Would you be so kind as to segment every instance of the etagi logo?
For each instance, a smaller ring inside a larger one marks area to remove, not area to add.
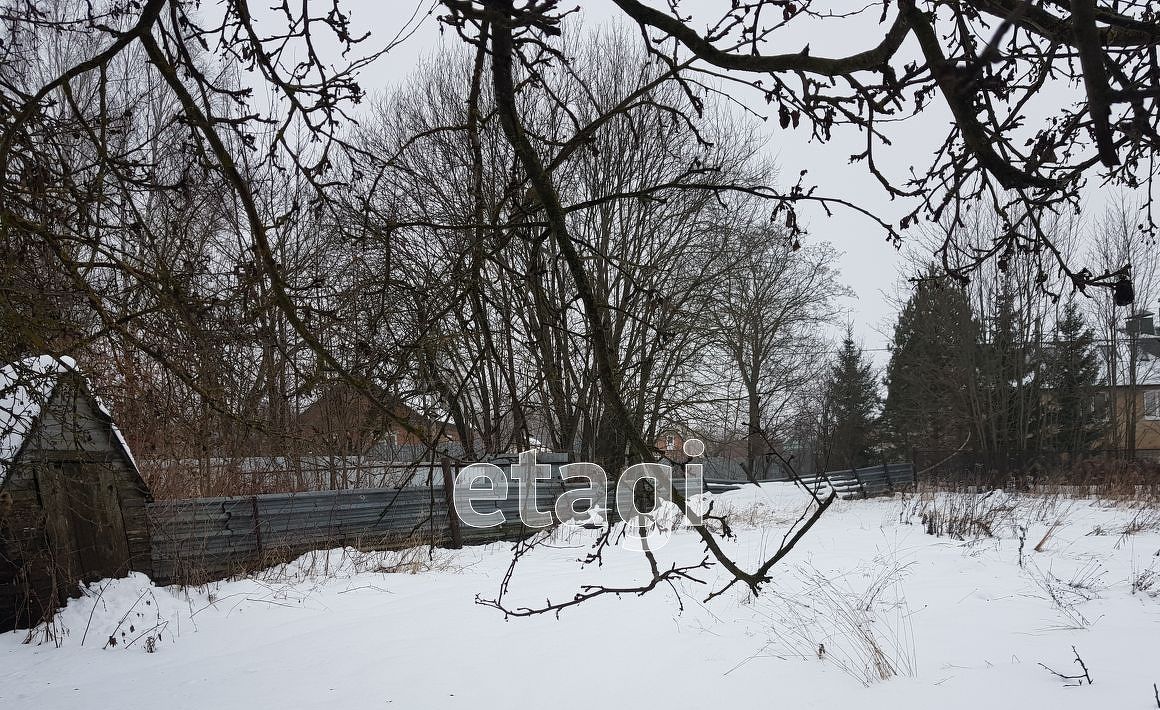
[[[640,463],[627,468],[616,482],[615,497],[616,513],[626,524],[623,546],[633,549],[656,549],[667,541],[673,531],[683,524],[699,525],[707,507],[703,492],[702,464],[690,462],[684,466],[684,478],[677,480],[686,505],[682,512],[673,501],[674,482],[671,466],[657,463]],[[519,454],[519,463],[511,467],[511,475],[516,481],[519,520],[528,528],[540,529],[552,526],[557,521],[565,525],[603,523],[602,513],[608,510],[608,476],[600,465],[584,462],[565,464],[559,467],[560,480],[570,484],[556,499],[551,509],[541,510],[539,490],[547,491],[552,479],[551,465],[537,463],[534,450]],[[499,527],[509,520],[502,503],[511,500],[509,475],[492,463],[475,463],[461,469],[456,479],[453,498],[456,515],[464,525],[476,528]],[[683,443],[683,452],[692,459],[703,455],[705,448],[702,440],[690,439]],[[652,503],[648,512],[641,510],[637,487],[644,487],[646,480],[652,485]]]

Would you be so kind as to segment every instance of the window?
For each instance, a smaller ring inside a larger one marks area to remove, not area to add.
[[[1090,404],[1090,413],[1097,418],[1102,419],[1107,417],[1110,404],[1108,392],[1098,392],[1093,395]]]
[[[676,446],[675,435],[670,434],[666,436],[665,443],[665,447],[666,451],[671,451],[675,450]]]
[[[1152,390],[1143,392],[1144,410],[1144,418],[1147,420],[1160,420],[1160,390]]]

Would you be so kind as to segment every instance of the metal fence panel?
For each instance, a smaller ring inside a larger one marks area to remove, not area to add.
[[[159,583],[200,583],[290,560],[315,549],[349,546],[386,549],[428,544],[446,544],[452,540],[450,511],[443,486],[386,488],[301,492],[154,502],[149,505],[154,572]],[[831,472],[802,481],[823,489],[832,488],[844,499],[884,494],[914,481],[914,468],[909,464],[893,464],[850,471]],[[460,531],[460,542],[474,544],[516,539],[530,532],[519,520],[518,484],[512,484],[510,499],[496,502],[508,521],[499,527],[482,529],[464,527]],[[537,509],[550,511],[564,488],[561,483],[538,487]],[[703,491],[716,493],[737,488],[740,482],[706,479]],[[672,483],[686,496],[690,494],[685,479],[676,477]]]

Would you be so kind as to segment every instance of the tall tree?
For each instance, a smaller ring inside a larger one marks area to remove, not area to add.
[[[878,444],[876,417],[880,402],[876,375],[862,348],[855,343],[852,329],[848,328],[842,346],[830,368],[824,396],[825,403],[822,416],[821,433],[823,464],[824,469],[853,468],[866,465],[872,461]]]
[[[985,325],[979,329],[980,339],[972,400],[975,429],[978,435],[975,448],[989,457],[995,466],[1002,468],[1012,463],[1019,463],[1027,452],[1037,449],[1041,438],[1042,404],[1038,374],[1038,330],[1028,330],[1027,323],[1036,320],[1017,299],[1016,289],[1008,279],[1002,279],[990,303],[983,304],[982,317]]]
[[[517,401],[527,388],[514,374],[535,364],[498,345],[510,331],[481,332],[486,318],[510,324],[507,308],[460,299],[492,294],[465,286],[499,274],[514,280],[537,274],[539,263],[560,275],[538,310],[559,341],[540,358],[554,362],[575,351],[602,413],[594,426],[610,460],[652,458],[640,403],[664,398],[696,353],[694,332],[675,356],[638,347],[672,311],[662,278],[641,279],[639,252],[606,248],[612,230],[589,228],[595,220],[635,215],[640,233],[667,228],[679,194],[696,203],[732,193],[760,196],[793,238],[804,230],[798,207],[854,208],[899,241],[902,227],[957,214],[975,201],[989,201],[1009,219],[997,242],[953,270],[960,278],[997,255],[1019,253],[1057,267],[1077,285],[1105,284],[1123,269],[1116,263],[1101,273],[1071,268],[1040,227],[1039,214],[1077,202],[1084,178],[1104,169],[1108,180],[1135,185],[1151,178],[1159,109],[1148,96],[1159,77],[1151,54],[1160,34],[1147,3],[1075,2],[1062,11],[1055,4],[910,0],[836,15],[779,0],[731,3],[708,21],[684,19],[633,0],[614,1],[638,25],[651,79],[634,91],[604,95],[570,80],[581,73],[560,37],[572,13],[556,0],[441,0],[441,18],[474,53],[465,120],[471,164],[461,171],[473,194],[458,210],[378,222],[370,235],[325,232],[318,224],[362,223],[342,207],[379,192],[382,174],[407,168],[351,142],[350,117],[364,94],[365,69],[391,46],[372,48],[341,2],[282,4],[272,13],[247,0],[224,0],[210,12],[195,0],[6,1],[0,14],[0,241],[35,240],[77,294],[79,342],[138,348],[205,404],[205,442],[222,449],[233,435],[223,424],[236,419],[283,424],[293,395],[328,377],[362,391],[391,419],[387,392],[415,387],[416,371],[452,410],[460,389],[446,371],[444,341],[458,336],[460,317],[480,327],[470,357],[487,360],[488,396]],[[813,188],[802,175],[791,185],[776,187],[772,176],[723,175],[717,157],[681,154],[686,172],[635,173],[610,192],[599,188],[609,166],[594,165],[595,189],[577,190],[578,165],[616,122],[631,128],[633,114],[664,113],[662,146],[715,144],[701,129],[706,97],[732,76],[775,105],[782,129],[807,131],[821,143],[844,131],[866,138],[859,160],[904,207],[895,215]],[[932,100],[943,103],[956,120],[926,168],[893,175],[882,158],[892,124],[916,118]],[[816,22],[867,23],[879,37],[847,56],[829,57],[807,51],[767,54]],[[711,528],[694,528],[730,581],[758,592],[787,547],[747,570],[730,557]],[[40,32],[64,36],[79,52],[54,66],[34,39]],[[652,556],[646,591],[709,563],[661,569]],[[651,90],[671,81],[686,99],[658,105]],[[1060,102],[1046,87],[1083,85],[1081,101]],[[505,180],[484,180],[483,156],[501,157]],[[786,542],[791,547],[828,505],[821,500]],[[1026,127],[1046,101],[1052,115],[1033,136]],[[478,144],[490,135],[505,145],[495,152]],[[643,210],[603,209],[633,202],[651,203]],[[187,218],[213,213],[212,227]],[[677,274],[694,280],[692,259]],[[543,248],[524,264],[522,248]],[[174,199],[174,210],[160,210],[158,199]],[[644,315],[621,318],[629,305]],[[464,429],[468,415],[451,412]]]
[[[970,388],[974,370],[974,353],[978,328],[965,293],[961,287],[928,279],[917,282],[912,293],[900,312],[895,327],[886,377],[887,393],[884,410],[884,421],[889,444],[902,454],[909,454],[916,448],[954,449],[964,444],[970,435]],[[926,275],[933,276],[933,266]]]
[[[870,5],[848,13],[821,12],[813,4],[763,0],[688,7],[672,3],[613,0],[617,7],[641,26],[641,35],[660,52],[672,51],[674,65],[690,56],[700,60],[682,68],[686,77],[702,72],[752,86],[777,107],[782,129],[811,131],[813,139],[825,143],[836,133],[856,127],[866,135],[865,151],[853,155],[894,198],[915,199],[920,205],[900,220],[904,229],[921,219],[958,218],[975,204],[987,204],[1003,215],[1009,225],[987,249],[969,252],[953,231],[938,248],[948,269],[962,279],[984,262],[1016,253],[1071,279],[1078,286],[1112,286],[1113,273],[1073,268],[1041,218],[1066,203],[1079,208],[1081,184],[1074,179],[1100,170],[1108,182],[1136,186],[1155,177],[1151,156],[1160,142],[1156,129],[1158,106],[1146,100],[1160,80],[1160,70],[1151,56],[1160,39],[1153,3],[1104,0],[1032,2],[977,0],[949,3],[903,0]],[[939,103],[955,117],[949,133],[926,165],[895,175],[883,155],[895,142],[876,116],[897,124],[916,116],[932,103]],[[864,45],[834,55],[809,51],[810,34],[832,32],[834,26],[868,38]],[[1080,91],[1076,101],[1058,102],[1047,98],[1064,85]],[[1051,117],[1032,136],[1027,118],[1041,110]],[[543,20],[536,10],[557,5],[547,1],[520,12],[526,22]],[[821,192],[806,188],[798,194],[825,200]],[[966,254],[968,262],[951,265],[946,258]],[[879,223],[892,238],[898,236],[893,224]]]
[[[833,321],[837,314],[836,299],[852,293],[838,282],[835,251],[827,244],[812,244],[798,249],[764,225],[757,224],[724,248],[734,254],[735,267],[721,277],[715,298],[705,311],[712,331],[711,342],[723,354],[723,379],[738,382],[738,426],[725,425],[725,429],[735,431],[737,438],[745,441],[745,470],[750,477],[760,477],[767,473],[770,437],[783,429],[800,409],[793,400],[810,383],[823,377],[825,341],[818,335],[820,327]]]
[[[1088,452],[1102,436],[1105,422],[1103,414],[1094,408],[1094,398],[1101,380],[1100,358],[1095,345],[1095,335],[1088,326],[1074,298],[1068,300],[1057,324],[1055,342],[1047,351],[1044,365],[1045,387],[1047,391],[1049,442],[1056,450],[1078,453]]]

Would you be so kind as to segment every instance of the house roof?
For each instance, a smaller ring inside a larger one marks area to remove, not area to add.
[[[399,398],[385,397],[384,402],[389,409],[390,415],[385,414],[374,401],[363,392],[344,382],[339,382],[324,390],[317,400],[304,409],[295,419],[294,428],[301,436],[310,437],[318,435],[356,434],[366,439],[365,443],[370,447],[397,420],[403,420],[414,429],[425,434],[441,433],[441,439],[454,440],[457,436],[454,428],[438,418],[424,416]]]
[[[125,439],[113,421],[110,412],[100,400],[91,393],[86,379],[77,370],[76,362],[70,357],[42,355],[27,358],[0,368],[0,486],[5,482],[9,466],[16,459],[34,428],[43,408],[52,398],[63,376],[73,374],[82,382],[84,390],[93,400],[101,417],[109,423],[112,434],[132,466],[136,469],[136,463]]]

